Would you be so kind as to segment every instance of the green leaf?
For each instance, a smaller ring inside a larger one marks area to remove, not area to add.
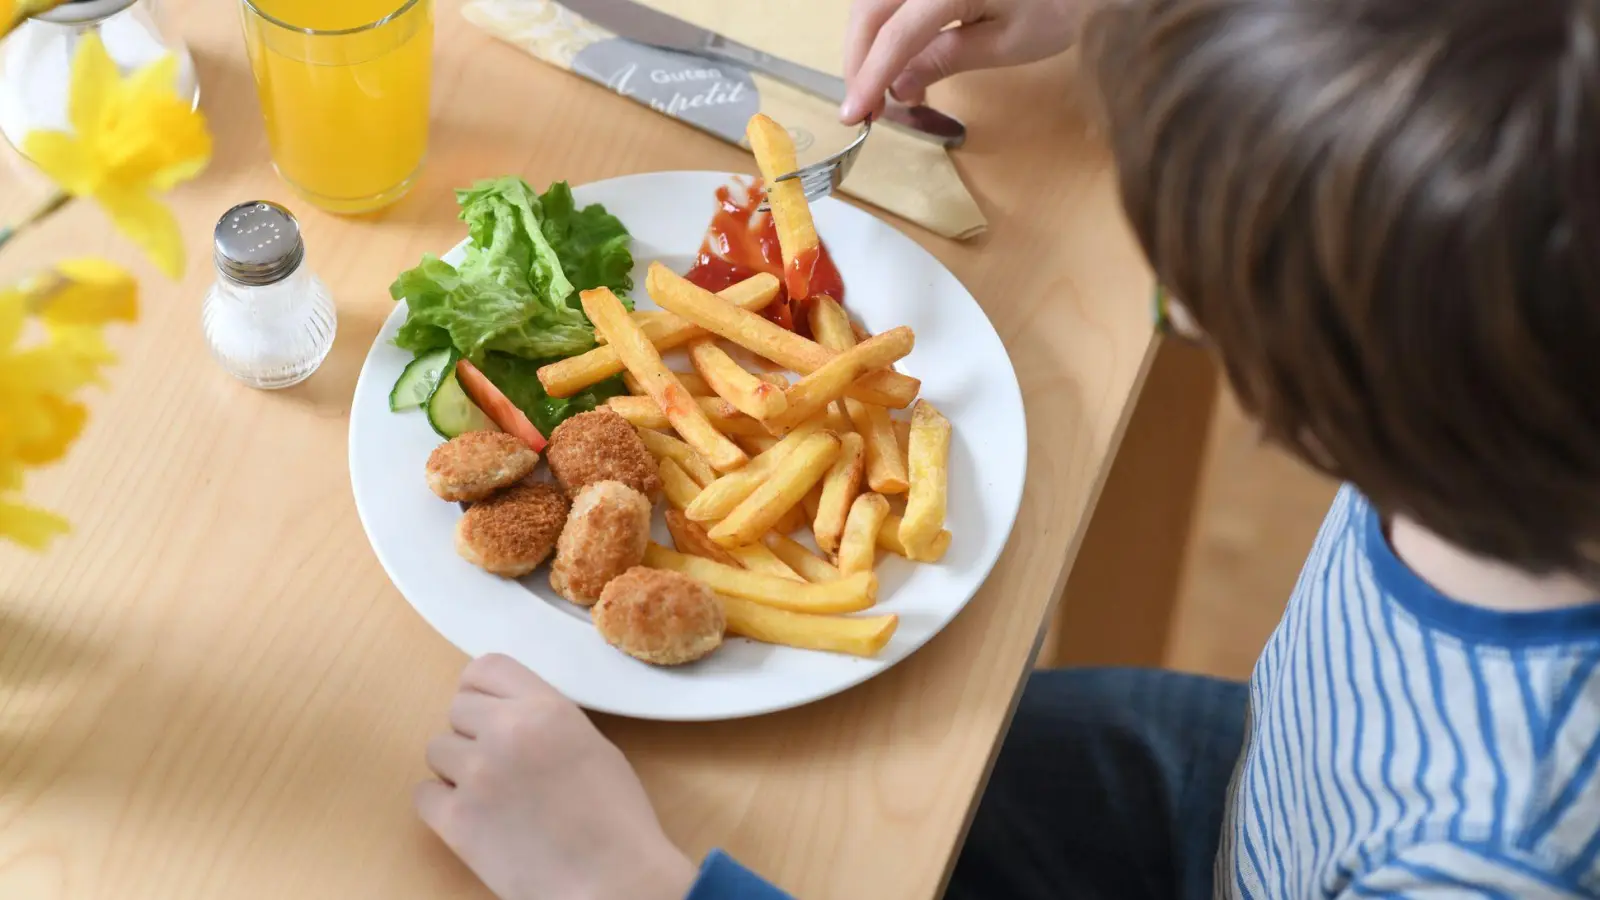
[[[547,436],[565,419],[582,412],[593,410],[613,396],[625,394],[626,389],[620,376],[605,380],[569,398],[551,398],[545,391],[537,376],[538,367],[553,360],[530,360],[501,353],[489,353],[477,364],[481,371],[517,406],[524,412],[541,432]]]
[[[491,350],[531,360],[566,358],[595,346],[593,328],[582,311],[577,291],[604,285],[624,294],[632,287],[630,239],[623,224],[597,204],[578,211],[566,182],[557,182],[541,197],[521,178],[507,177],[482,181],[457,193],[462,218],[468,225],[469,245],[458,268],[426,255],[418,266],[401,274],[390,288],[393,298],[408,302],[408,318],[395,339],[399,346],[416,352],[453,346],[467,358],[478,359]]]
[[[628,303],[626,294],[634,288],[631,273],[634,263],[631,251],[631,237],[619,219],[607,212],[603,206],[596,204],[577,210],[569,185],[565,182],[556,182],[539,198],[543,211],[542,232],[563,263],[565,273],[578,291],[608,286]]]

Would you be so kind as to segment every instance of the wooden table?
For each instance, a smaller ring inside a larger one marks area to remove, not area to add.
[[[272,172],[232,3],[186,0],[167,4],[195,53],[218,144],[214,167],[172,197],[193,257],[183,284],[162,282],[92,208],[78,206],[10,249],[0,276],[64,255],[104,255],[129,263],[144,276],[143,320],[120,335],[121,362],[68,462],[29,481],[28,498],[69,515],[78,530],[41,557],[0,545],[0,898],[43,898],[430,898],[486,896],[482,888],[413,817],[408,798],[465,658],[417,617],[381,572],[354,513],[346,462],[347,413],[357,371],[391,302],[384,291],[394,273],[460,238],[451,189],[479,177],[518,172],[538,184],[675,168],[753,169],[744,153],[499,44],[466,24],[451,1],[438,10],[434,147],[422,185],[383,217],[359,221],[328,217],[293,199]],[[700,726],[607,720],[602,725],[635,762],[672,836],[693,855],[719,845],[805,898],[931,898],[938,894],[1055,599],[1059,595],[1152,352],[1146,271],[1118,211],[1109,161],[1075,99],[1070,59],[965,78],[934,97],[972,128],[958,163],[993,225],[987,236],[962,245],[901,225],[945,262],[982,302],[1009,349],[1026,396],[1031,443],[1028,490],[1009,548],[982,592],[942,636],[886,675],[825,703],[758,719]],[[212,224],[234,201],[280,199],[301,212],[312,263],[338,297],[341,331],[330,359],[311,381],[287,393],[256,393],[232,381],[210,360],[197,327]],[[0,217],[12,218],[43,193],[21,165],[0,166]]]

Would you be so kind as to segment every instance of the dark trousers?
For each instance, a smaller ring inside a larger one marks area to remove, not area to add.
[[[1168,672],[1124,669],[1042,671],[1031,676],[951,879],[945,900],[1209,900],[1212,896],[1213,866],[1222,826],[1228,783],[1243,746],[1247,699],[1245,685]]]

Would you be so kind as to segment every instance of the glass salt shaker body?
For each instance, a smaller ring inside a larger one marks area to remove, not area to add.
[[[289,210],[272,202],[254,201],[237,205],[224,214],[214,230],[214,260],[217,276],[203,303],[202,322],[208,346],[222,368],[252,387],[273,389],[289,387],[306,379],[319,367],[331,348],[336,332],[336,311],[330,294],[307,264],[298,222]]]

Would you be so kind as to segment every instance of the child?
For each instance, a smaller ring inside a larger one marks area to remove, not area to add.
[[[1128,214],[1162,284],[1171,289],[1269,438],[1346,481],[1249,688],[1169,673],[1043,672],[1029,684],[949,886],[953,900],[1077,898],[1600,897],[1600,471],[1600,0],[1124,0],[1095,13],[1084,36],[1084,64],[1098,86]],[[480,873],[516,870],[520,858],[558,859],[526,883],[551,892],[501,896],[780,897],[720,854],[696,872],[666,845],[619,756],[557,700],[527,706],[568,725],[532,745],[537,763],[478,764],[484,789],[425,787],[422,812]],[[858,5],[849,52],[853,117],[874,108],[885,87],[914,102],[929,82],[954,71],[1045,56],[1072,36],[1072,0],[867,0]],[[626,851],[594,860],[560,846],[565,834],[604,831],[627,836]],[[479,817],[473,804],[525,790],[546,812]],[[599,789],[613,795],[621,819],[574,799]]]

